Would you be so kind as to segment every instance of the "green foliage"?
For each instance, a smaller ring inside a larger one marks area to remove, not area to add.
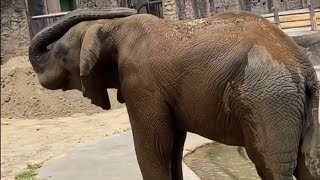
[[[35,175],[37,175],[37,172],[36,171],[43,165],[39,164],[27,164],[27,168],[23,170],[23,171],[19,173],[15,176],[15,180],[35,180]]]

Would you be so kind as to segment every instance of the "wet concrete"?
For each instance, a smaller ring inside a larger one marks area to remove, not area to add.
[[[221,180],[260,180],[253,163],[249,159],[244,149],[242,148],[224,145],[219,143],[211,143],[195,150],[195,151],[185,156],[184,159],[185,164],[202,180],[210,180],[214,179]]]

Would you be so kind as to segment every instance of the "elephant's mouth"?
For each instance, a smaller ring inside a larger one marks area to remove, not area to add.
[[[75,89],[80,91],[82,90],[81,85],[81,81],[79,77],[75,77],[70,74],[68,74],[64,79],[61,85],[61,90],[65,91],[69,90],[73,90]]]
[[[111,109],[111,106],[109,96],[107,90],[104,91],[99,93],[99,94],[97,93],[93,95],[91,94],[86,94],[85,92],[84,97],[85,97],[89,98],[91,101],[91,103],[102,108],[102,109],[109,110]]]

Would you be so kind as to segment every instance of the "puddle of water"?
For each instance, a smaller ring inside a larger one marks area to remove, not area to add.
[[[194,152],[184,157],[185,164],[199,176],[201,180],[209,180],[213,179],[220,180],[260,180],[259,176],[258,176],[254,165],[249,159],[244,149],[242,148],[224,145],[219,143],[213,143],[200,148],[199,148]]]

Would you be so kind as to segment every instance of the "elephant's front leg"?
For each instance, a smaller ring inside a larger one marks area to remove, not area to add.
[[[183,156],[183,149],[187,133],[186,131],[175,130],[174,133],[174,142],[172,151],[171,156],[171,165],[172,179],[175,180],[183,180],[182,164]]]
[[[162,99],[156,95],[148,96],[144,94],[144,96],[135,98],[131,96],[130,100],[126,100],[126,103],[131,125],[133,134],[134,142],[137,158],[143,178],[145,180],[172,180],[171,165],[171,156],[174,143],[174,136],[171,116],[167,106]]]

